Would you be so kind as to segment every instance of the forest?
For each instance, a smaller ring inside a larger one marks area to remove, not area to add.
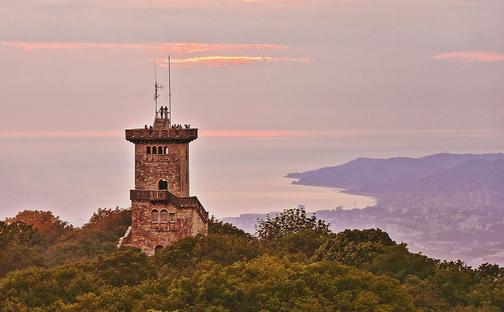
[[[483,264],[474,269],[461,261],[445,261],[410,252],[406,244],[393,241],[386,232],[379,229],[347,230],[337,233],[330,232],[328,224],[302,209],[286,209],[280,214],[259,220],[256,235],[251,235],[230,224],[212,218],[209,223],[209,235],[184,239],[150,257],[133,248],[116,248],[117,241],[130,224],[130,211],[126,209],[99,209],[82,227],[75,227],[49,212],[35,211],[24,211],[0,223],[0,305],[2,311],[238,311],[504,311],[504,268],[494,264]]]

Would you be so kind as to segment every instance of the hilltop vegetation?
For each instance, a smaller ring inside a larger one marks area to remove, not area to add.
[[[504,269],[496,265],[485,264],[474,270],[461,262],[444,262],[409,252],[406,245],[396,243],[384,232],[378,229],[354,230],[332,233],[329,229],[329,225],[300,209],[292,209],[258,222],[258,237],[254,237],[231,225],[214,219],[210,220],[208,237],[197,237],[185,239],[151,257],[131,248],[115,249],[116,242],[129,224],[129,210],[99,210],[83,228],[74,228],[48,212],[26,211],[0,224],[0,305],[4,311],[290,311],[504,311]]]

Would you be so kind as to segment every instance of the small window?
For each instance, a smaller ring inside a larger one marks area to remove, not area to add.
[[[155,223],[159,222],[159,215],[158,211],[154,209],[154,210],[151,211],[151,220],[154,224]]]
[[[169,213],[169,221],[171,222],[175,222],[175,213]]]
[[[164,154],[168,154],[168,148],[166,145],[164,148]]]
[[[167,190],[168,188],[168,182],[165,180],[161,180],[158,182],[158,186],[159,190]]]
[[[162,209],[164,210],[161,210],[160,215],[160,221],[163,222],[167,222],[168,220],[168,211],[166,209]]]
[[[157,154],[157,150],[155,146],[153,146],[152,149],[152,154]]]
[[[161,146],[159,146],[158,149],[158,154],[162,154],[163,152],[163,150]]]
[[[151,154],[151,147],[149,146],[147,146],[146,151],[147,154]]]

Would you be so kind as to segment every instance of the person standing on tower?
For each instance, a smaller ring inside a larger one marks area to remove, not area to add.
[[[161,119],[163,119],[164,111],[163,106],[161,106],[160,109],[160,113]]]
[[[166,105],[164,108],[165,116],[165,118],[168,118],[168,108]]]

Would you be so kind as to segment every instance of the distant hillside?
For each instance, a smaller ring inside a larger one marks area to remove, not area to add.
[[[504,153],[478,155],[472,154],[439,154],[418,158],[409,158],[401,157],[386,159],[359,158],[346,164],[299,173],[289,173],[287,177],[299,179],[294,184],[343,188],[353,193],[361,193],[375,196],[378,200],[377,206],[359,210],[344,210],[338,209],[318,212],[318,216],[330,222],[333,230],[341,230],[347,228],[379,227],[389,232],[394,239],[407,242],[413,249],[431,256],[453,259],[461,258],[473,265],[485,262],[493,262],[504,264],[504,222]],[[238,225],[249,225],[253,223],[252,218],[243,217],[226,219]],[[244,227],[250,231],[252,227]]]
[[[483,174],[477,171],[483,169],[488,169],[482,164],[490,164],[500,160],[504,160],[504,153],[486,154],[479,155],[473,154],[450,154],[444,153],[418,158],[412,158],[400,157],[385,159],[359,158],[342,165],[331,167],[327,167],[311,171],[299,173],[290,173],[286,177],[298,179],[294,184],[335,187],[347,189],[360,192],[367,192],[379,194],[388,189],[382,186],[390,185],[395,191],[397,187],[419,180],[425,179],[431,176],[443,177],[443,172],[453,174],[458,171],[458,166],[465,172],[470,171],[471,165],[476,167],[470,172],[479,176]],[[499,165],[498,161],[495,165]]]

